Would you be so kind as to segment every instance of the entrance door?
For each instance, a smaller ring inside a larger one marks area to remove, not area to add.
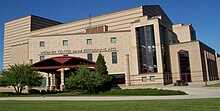
[[[191,82],[191,73],[190,68],[189,55],[188,51],[184,51],[182,50],[178,52],[179,56],[179,60],[180,72],[180,80],[183,81],[187,82]]]
[[[55,85],[56,89],[60,89],[61,79],[60,74],[56,74],[55,79],[56,83],[55,81]]]

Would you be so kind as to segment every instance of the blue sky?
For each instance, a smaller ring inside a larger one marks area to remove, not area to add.
[[[89,17],[89,13],[93,16],[99,15],[135,7],[143,5],[160,5],[169,17],[174,23],[192,23],[197,33],[197,38],[214,49],[220,54],[220,27],[219,29],[220,23],[220,0],[0,0],[0,70],[3,66],[3,55],[4,27],[4,23],[11,20],[25,16],[33,14],[34,15],[40,16],[54,20],[59,21],[64,23]]]

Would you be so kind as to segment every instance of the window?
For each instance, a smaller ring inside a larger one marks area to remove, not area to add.
[[[40,56],[40,60],[44,60],[45,58],[45,56]]]
[[[143,77],[142,78],[142,82],[146,82],[147,81],[147,77],[145,76]]]
[[[136,28],[136,32],[138,45],[139,61],[139,72],[140,74],[149,73],[153,73],[157,72],[157,66],[156,49],[154,33],[154,29],[153,25],[148,25],[150,26],[145,26]]]
[[[87,39],[86,43],[88,44],[92,44],[92,39]]]
[[[112,64],[116,64],[117,62],[117,52],[112,52]]]
[[[39,45],[41,46],[39,47],[44,47],[45,46],[45,42],[44,41],[40,41]]]
[[[64,56],[68,56],[68,54],[64,54],[66,55],[62,55]]]
[[[111,43],[116,43],[116,37],[112,37],[111,39]]]
[[[150,81],[155,81],[155,76],[150,76]]]
[[[63,40],[63,46],[68,46],[68,40]]]
[[[46,78],[44,76],[41,80],[41,86],[39,87],[44,88],[46,87]]]
[[[87,55],[87,59],[92,61],[92,54],[90,53],[88,54]]]

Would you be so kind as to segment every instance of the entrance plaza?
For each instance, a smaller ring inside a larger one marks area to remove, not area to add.
[[[34,15],[28,16],[14,20],[5,23],[4,40],[4,68],[7,69],[10,64],[26,63],[30,63],[46,78],[41,82],[46,83],[42,87],[48,90],[63,90],[65,78],[69,76],[69,72],[74,71],[81,65],[85,65],[89,68],[94,68],[99,52],[104,56],[109,74],[119,81],[126,81],[121,83],[125,86],[133,87],[135,86],[160,87],[166,85],[172,85],[178,80],[187,82],[191,84],[210,82],[219,80],[220,70],[220,56],[210,47],[196,38],[196,31],[191,24],[174,24],[159,5],[146,5],[98,16],[88,18],[68,23],[63,23]]]

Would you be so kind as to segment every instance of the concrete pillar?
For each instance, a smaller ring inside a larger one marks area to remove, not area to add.
[[[63,67],[60,71],[61,76],[60,74],[61,78],[60,90],[63,91],[64,87],[64,70]]]
[[[130,69],[129,58],[129,54],[126,54],[125,59],[126,57],[125,61],[126,67],[126,71],[125,76],[126,86],[130,86],[131,85],[130,78]]]
[[[50,74],[50,90],[55,90],[55,74]]]
[[[29,59],[28,62],[29,65],[32,65],[33,63],[33,59]]]
[[[204,78],[205,80],[205,86],[207,86],[207,82],[209,81],[209,73],[208,66],[207,57],[207,53],[204,49],[204,56],[205,62],[206,74],[206,78]]]
[[[48,73],[46,77],[46,90],[50,90],[50,74]]]

